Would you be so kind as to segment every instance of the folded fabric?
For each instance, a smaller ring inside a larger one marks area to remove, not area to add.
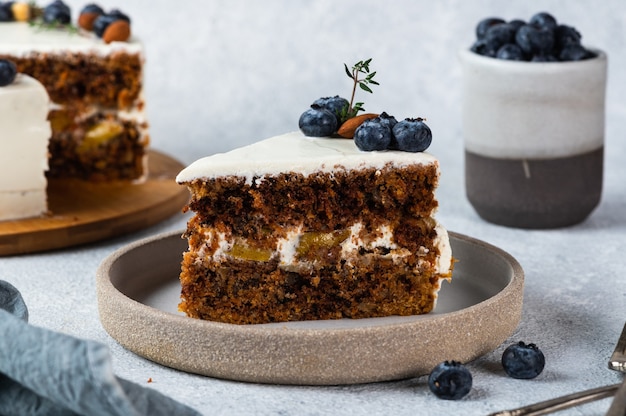
[[[196,411],[158,392],[115,376],[112,367],[110,353],[106,346],[94,341],[84,340],[28,324],[28,313],[27,308],[18,290],[8,282],[0,280],[0,415],[104,415],[108,416],[175,415],[200,415]]]

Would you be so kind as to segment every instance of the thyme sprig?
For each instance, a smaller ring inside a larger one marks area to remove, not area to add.
[[[371,58],[360,61],[353,65],[351,69],[344,62],[344,68],[347,76],[353,80],[352,92],[349,106],[342,112],[341,116],[342,122],[357,115],[358,112],[364,110],[363,106],[364,102],[354,102],[357,86],[362,90],[369,93],[373,93],[373,92],[369,85],[380,85],[374,78],[376,71],[371,72],[370,69]]]

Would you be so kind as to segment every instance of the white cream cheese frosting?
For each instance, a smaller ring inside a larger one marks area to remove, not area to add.
[[[0,26],[0,53],[19,57],[28,56],[33,50],[42,53],[58,53],[62,52],[91,53],[102,55],[108,55],[120,50],[132,54],[137,53],[142,54],[143,46],[137,39],[132,38],[125,42],[112,42],[107,44],[91,33],[80,31],[76,33],[65,30],[48,30],[32,26],[24,22],[2,22]]]
[[[439,168],[437,158],[425,152],[416,153],[396,151],[383,151],[365,152],[358,149],[353,140],[334,138],[320,138],[306,137],[300,132],[292,132],[264,140],[224,153],[217,154],[200,159],[185,168],[176,178],[177,183],[184,183],[200,178],[209,179],[217,177],[232,175],[246,178],[247,184],[263,176],[272,176],[286,171],[308,175],[315,172],[331,172],[340,167],[349,170],[368,167],[381,168],[390,163],[398,167],[416,164],[432,164]]]
[[[45,173],[48,167],[48,142],[51,135],[50,125],[47,119],[49,100],[46,90],[41,83],[26,75],[18,74],[14,82],[8,86],[0,87],[0,164],[2,171],[0,178],[0,220],[16,219],[37,216],[47,211],[46,187],[47,183]]]

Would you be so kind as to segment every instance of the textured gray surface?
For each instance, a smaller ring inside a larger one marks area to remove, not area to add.
[[[500,246],[519,260],[526,273],[525,300],[521,325],[510,340],[538,343],[547,357],[546,369],[535,381],[507,379],[498,362],[505,345],[468,365],[474,376],[474,390],[461,402],[439,401],[428,391],[426,377],[396,382],[336,387],[289,387],[231,382],[186,374],[158,366],[123,349],[103,331],[97,314],[94,271],[111,251],[140,238],[183,227],[186,219],[182,214],[160,225],[125,237],[61,251],[0,259],[0,277],[19,287],[29,308],[31,324],[105,343],[111,350],[116,375],[149,386],[190,405],[207,415],[344,415],[484,414],[622,380],[622,376],[607,369],[607,362],[626,318],[626,257],[623,252],[626,245],[626,139],[626,7],[621,0],[567,2],[562,0],[530,1],[399,0],[394,2],[356,1],[250,1],[238,0],[173,2],[128,0],[122,4],[107,0],[105,7],[119,6],[132,15],[134,31],[145,40],[148,57],[146,93],[154,147],[188,163],[195,158],[295,129],[300,113],[315,97],[348,93],[348,80],[341,65],[372,56],[380,85],[372,95],[360,95],[369,111],[385,110],[397,116],[420,115],[427,118],[435,139],[430,151],[439,157],[442,167],[439,219],[450,229]],[[601,204],[586,222],[570,228],[547,231],[527,231],[494,226],[479,219],[465,198],[460,111],[460,71],[455,50],[470,44],[474,23],[486,15],[527,18],[540,9],[552,11],[560,20],[578,27],[587,43],[604,49],[609,55],[605,181]],[[610,405],[606,399],[562,414],[602,415]],[[85,3],[75,0],[68,3],[79,7]]]

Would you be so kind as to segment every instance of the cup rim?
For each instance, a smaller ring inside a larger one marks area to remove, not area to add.
[[[593,65],[606,62],[608,58],[606,53],[601,49],[593,47],[584,47],[593,53],[597,56],[590,58],[577,61],[538,62],[518,61],[499,59],[480,55],[472,51],[469,48],[465,47],[459,49],[459,56],[461,60],[472,62],[484,65],[517,68],[537,69],[542,71],[548,69],[563,67],[572,68],[570,67]]]

